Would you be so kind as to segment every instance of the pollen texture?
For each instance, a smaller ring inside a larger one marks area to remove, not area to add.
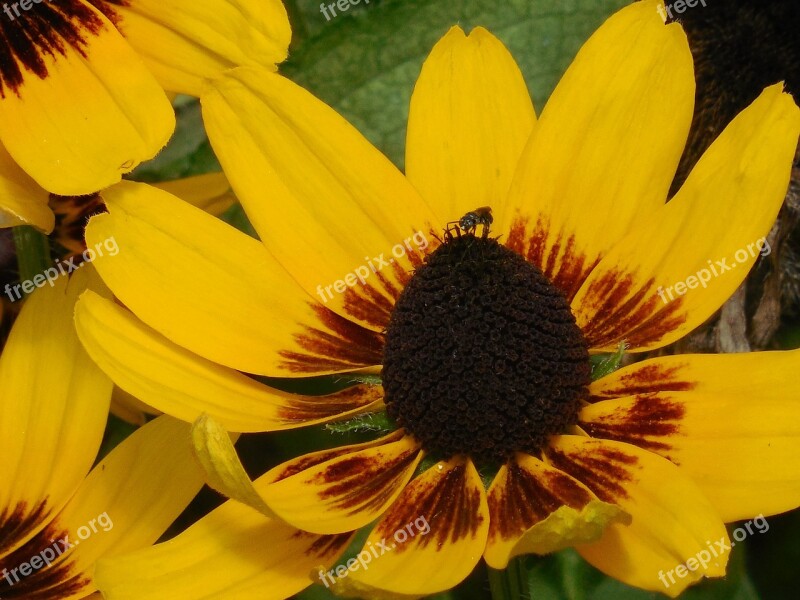
[[[388,413],[400,425],[413,434],[429,452],[449,456],[463,453],[481,461],[502,461],[516,451],[536,453],[550,435],[561,433],[576,422],[581,399],[585,396],[590,379],[588,348],[564,295],[533,265],[495,240],[466,235],[446,241],[417,269],[398,300],[388,325],[383,367],[383,382]]]

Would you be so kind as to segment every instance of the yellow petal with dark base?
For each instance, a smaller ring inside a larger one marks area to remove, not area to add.
[[[194,464],[188,441],[188,425],[167,417],[161,417],[138,430],[118,446],[92,470],[60,514],[24,546],[0,561],[0,570],[6,567],[14,585],[10,590],[3,590],[4,581],[0,579],[4,597],[37,598],[82,598],[95,589],[92,579],[95,563],[99,558],[139,549],[153,543],[181,513],[201,487],[202,481]],[[27,570],[27,577],[19,577]]]
[[[411,99],[406,147],[406,175],[436,212],[442,222],[457,220],[467,212],[481,206],[491,205],[496,220],[503,213],[512,176],[535,120],[535,114],[525,82],[514,60],[500,41],[484,28],[476,27],[468,36],[456,25],[437,43],[425,61]]]
[[[212,597],[241,600],[284,600],[312,584],[311,573],[321,565],[326,569],[344,552],[353,535],[319,536],[297,530],[277,520],[270,520],[246,506],[233,502],[227,502],[171,540],[140,551],[100,562],[96,568],[95,581],[107,600],[174,600],[178,598],[207,598]]]
[[[48,206],[49,194],[42,188],[26,173],[21,169],[8,153],[4,146],[0,143],[0,227],[10,227],[20,225],[31,225],[47,234],[53,230],[55,219],[53,213]]]
[[[667,391],[690,391],[707,394],[723,395],[729,397],[755,398],[772,401],[800,396],[800,381],[795,378],[787,378],[784,374],[795,372],[800,364],[800,350],[789,351],[714,355],[679,355],[658,357],[638,362],[591,383],[589,389],[591,402],[640,394]]]
[[[97,559],[133,551],[153,544],[183,511],[202,486],[203,480],[191,451],[188,424],[163,415],[137,430],[95,467],[62,513],[56,518],[56,523],[75,534],[71,537],[81,544],[75,550],[73,558],[75,568],[90,574]],[[108,523],[104,524],[100,515],[106,515]],[[85,538],[86,529],[91,529],[92,533]],[[99,530],[91,523],[96,518]]]
[[[276,390],[238,372],[203,358],[173,343],[137,319],[133,314],[116,304],[86,292],[76,306],[75,317],[78,336],[92,358],[118,386],[159,410],[192,423],[202,414],[208,414],[228,430],[236,432],[252,432],[282,430],[338,419],[367,410],[373,410],[382,404],[382,388],[378,386],[358,385],[327,396],[304,396]]]
[[[788,184],[800,130],[800,111],[791,96],[782,92],[782,84],[767,89],[728,125],[702,157],[675,198],[616,246],[592,272],[572,302],[573,311],[590,344],[597,350],[613,351],[620,341],[627,341],[635,352],[655,349],[677,340],[704,322],[728,299],[744,279],[761,252],[761,247],[782,203]]]
[[[321,534],[332,534],[355,530],[372,522],[396,499],[411,478],[422,456],[418,443],[409,436],[399,437],[395,433],[367,445],[337,449],[335,457],[327,451],[307,455],[291,463],[279,466],[265,476],[273,482],[264,489],[263,497],[270,509],[284,521],[303,530]]]
[[[143,184],[124,182],[102,193],[110,213],[93,217],[86,229],[86,240],[91,246],[113,237],[119,248],[117,255],[98,256],[94,264],[117,298],[147,324],[173,342],[213,362],[245,372],[264,375],[296,377],[356,370],[381,363],[383,335],[367,330],[340,317],[314,301],[300,289],[259,242],[165,192]]]
[[[621,239],[664,203],[689,131],[694,97],[693,63],[686,38],[679,24],[665,25],[656,10],[657,2],[648,0],[634,3],[612,16],[584,45],[547,102],[523,155],[511,189],[509,205],[517,211],[509,211],[497,229],[508,234],[508,245],[532,261],[571,298],[596,263]]]
[[[633,518],[629,525],[614,523],[608,526],[599,542],[577,546],[579,553],[601,571],[627,584],[649,590],[660,591],[674,597],[689,585],[703,577],[719,577],[724,575],[728,557],[726,553],[714,557],[701,567],[693,562],[694,569],[668,586],[662,583],[658,576],[692,560],[703,551],[707,552],[710,541],[730,542],[721,518],[696,485],[678,467],[661,457],[632,445],[577,436],[556,436],[544,455],[548,463],[580,480],[603,501],[616,504]]]
[[[797,464],[797,448],[800,443],[800,386],[795,380],[789,381],[784,374],[796,372],[800,363],[800,351],[731,355],[687,355],[658,358],[634,365],[612,375],[606,383],[596,382],[595,393],[628,392],[634,395],[612,400],[603,400],[584,408],[580,415],[580,426],[590,435],[634,444],[670,459],[695,481],[726,522],[783,512],[800,506],[800,468]]]
[[[291,29],[285,8],[280,0],[171,0],[168,4],[158,0],[134,0],[118,8],[121,19],[120,27],[126,38],[137,51],[165,89],[176,92],[199,96],[205,80],[239,65],[261,65],[275,71],[276,64],[285,60],[291,38]]]
[[[24,543],[26,539],[45,525],[49,516],[64,505],[86,475],[94,461],[103,435],[111,394],[111,383],[83,350],[74,332],[71,316],[77,296],[89,286],[102,291],[102,285],[91,267],[75,273],[70,280],[62,277],[31,294],[12,329],[0,359],[0,381],[2,417],[0,421],[0,478],[4,483],[0,488],[0,556]]]
[[[172,107],[162,89],[124,38],[100,11],[82,0],[66,0],[56,9],[45,2],[36,5],[23,20],[14,21],[8,27],[21,27],[35,49],[18,47],[15,61],[4,58],[0,73],[1,100],[0,139],[14,159],[42,187],[53,193],[65,196],[93,193],[114,183],[144,160],[151,158],[166,144],[174,129],[175,119]]]
[[[519,453],[500,469],[488,491],[488,503],[490,514],[490,525],[487,546],[484,558],[489,566],[496,569],[505,569],[510,559],[523,554],[546,554],[582,543],[598,540],[610,522],[628,523],[631,518],[618,507],[601,501],[585,486],[570,476],[531,456]]]
[[[371,532],[359,557],[372,557],[367,568],[360,568],[359,562],[349,569],[346,576],[339,576],[334,584],[338,594],[382,598],[418,597],[437,593],[451,588],[461,582],[477,564],[485,548],[489,526],[489,514],[483,482],[469,459],[455,458],[449,461],[438,463],[412,481]]]
[[[377,331],[384,331],[392,305],[432,240],[430,227],[439,228],[433,213],[402,174],[354,128],[328,106],[286,78],[257,68],[239,68],[214,81],[201,98],[209,139],[237,195],[264,244],[307,293],[338,314]]]

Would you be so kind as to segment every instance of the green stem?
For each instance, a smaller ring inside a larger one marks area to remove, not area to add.
[[[47,236],[30,226],[18,226],[13,228],[13,237],[16,250],[20,282],[32,280],[34,276],[40,274],[51,265],[49,240]]]
[[[529,598],[529,592],[527,579],[525,575],[524,557],[519,557],[511,560],[506,568],[502,570],[495,570],[488,566],[488,575],[492,600],[519,600],[523,598]]]

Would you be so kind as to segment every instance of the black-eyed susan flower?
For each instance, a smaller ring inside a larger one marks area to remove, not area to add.
[[[170,417],[160,417],[137,431],[92,468],[103,437],[113,384],[84,352],[75,334],[72,316],[77,297],[90,285],[96,290],[103,288],[96,275],[88,268],[34,292],[25,304],[0,356],[0,481],[0,595],[3,599],[84,598],[96,591],[92,573],[97,559],[134,550],[153,543],[182,511],[203,484],[191,454],[188,425]]]
[[[151,158],[164,146],[174,129],[175,117],[165,91],[198,95],[202,81],[235,65],[260,65],[271,70],[286,57],[291,32],[281,0],[168,0],[60,0],[56,1],[4,3],[0,18],[0,181],[0,208],[3,214],[2,225],[28,223],[48,232],[53,228],[53,218],[41,196],[18,190],[31,178],[49,192],[65,196],[88,195],[114,183],[144,160]]]
[[[334,111],[284,78],[252,68],[233,69],[201,97],[210,139],[261,240],[256,241],[150,187],[124,183],[105,194],[110,213],[93,218],[86,231],[89,242],[114,234],[122,250],[116,258],[98,260],[98,271],[127,309],[87,292],[75,310],[79,336],[92,357],[120,387],[174,416],[194,422],[195,446],[213,484],[238,499],[173,541],[98,565],[98,585],[110,599],[188,597],[284,597],[311,583],[303,569],[320,564],[319,583],[332,556],[300,544],[300,535],[341,536],[377,521],[361,553],[381,548],[368,567],[334,572],[327,584],[346,594],[384,598],[415,598],[454,587],[483,559],[500,570],[515,556],[575,546],[591,564],[628,584],[676,595],[697,579],[725,574],[726,551],[665,586],[660,579],[716,542],[729,546],[723,522],[788,510],[800,504],[800,466],[796,460],[800,390],[784,375],[800,362],[798,352],[729,356],[680,356],[650,359],[590,382],[590,353],[610,352],[625,342],[633,353],[664,347],[703,323],[741,283],[782,201],[800,128],[800,110],[779,85],[767,89],[735,119],[706,152],[674,200],[664,203],[689,130],[694,93],[691,56],[681,27],[662,23],[656,2],[642,1],[617,12],[582,48],[537,120],[520,72],[503,45],[484,29],[449,31],[425,62],[410,105],[405,177]],[[250,485],[220,425],[230,431],[268,431],[345,418],[383,406],[398,429],[374,441],[305,455],[271,470]],[[280,393],[243,374],[293,377],[340,373],[381,374],[381,385],[362,384],[320,399]],[[487,205],[494,216],[488,235],[451,223]],[[252,536],[282,528],[268,543]],[[258,516],[245,503],[270,516],[255,530]]]

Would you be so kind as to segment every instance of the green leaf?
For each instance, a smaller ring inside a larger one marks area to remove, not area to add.
[[[534,565],[529,567],[529,577],[531,597],[537,600],[655,600],[666,598],[664,594],[657,592],[649,592],[632,587],[606,576],[584,561],[576,551],[571,549],[543,557],[527,557]],[[705,580],[689,588],[679,597],[683,600],[757,600],[758,596],[745,568],[745,549],[737,546],[731,555],[726,578]]]
[[[613,11],[628,3],[623,0],[508,0],[500,3],[495,0],[385,0],[331,20],[319,35],[299,47],[281,69],[283,73],[315,94],[342,114],[398,165],[402,167],[406,123],[410,96],[422,63],[432,47],[451,26],[458,24],[467,30],[479,25],[488,28],[506,44],[520,66],[539,110],[583,42]],[[309,7],[303,11],[305,20],[312,19]]]
[[[797,542],[800,537],[800,509],[769,517],[769,529],[761,535],[754,535],[745,539],[748,570],[762,598],[790,598],[796,596],[800,578],[796,566],[800,561],[800,546]]]
[[[202,121],[199,100],[185,96],[179,96],[174,103],[177,122],[175,132],[166,147],[153,159],[142,164],[130,174],[130,178],[137,181],[156,182],[170,180],[222,170],[208,141]]]
[[[321,9],[322,0],[284,0],[284,4],[289,15],[292,26],[292,48],[296,48],[308,38],[316,36],[327,28],[331,24],[343,19],[362,18],[368,18],[366,12],[383,2],[385,0],[355,0],[359,3],[355,5],[348,5],[348,9],[344,13],[338,10],[334,17],[328,9],[328,17]],[[332,4],[331,0],[325,1],[325,5]]]
[[[543,557],[527,556],[530,597],[540,600],[587,600],[589,591],[600,583],[604,577],[601,573],[590,566],[573,550],[568,550]]]
[[[31,226],[21,225],[12,228],[12,232],[17,260],[19,277],[19,282],[24,283],[31,280],[36,276],[44,272],[47,268],[52,266],[49,241],[48,237]]]
[[[592,381],[598,380],[610,374],[619,369],[622,360],[628,347],[627,343],[621,341],[616,352],[608,354],[603,354],[595,355],[590,357],[591,369],[591,377]]]
[[[386,410],[373,413],[369,413],[358,415],[348,420],[325,424],[325,429],[333,433],[374,432],[387,433],[396,428],[387,415]]]
[[[137,429],[137,426],[131,424],[110,413],[107,422],[102,443],[96,459],[95,464],[99,463],[103,458]]]

